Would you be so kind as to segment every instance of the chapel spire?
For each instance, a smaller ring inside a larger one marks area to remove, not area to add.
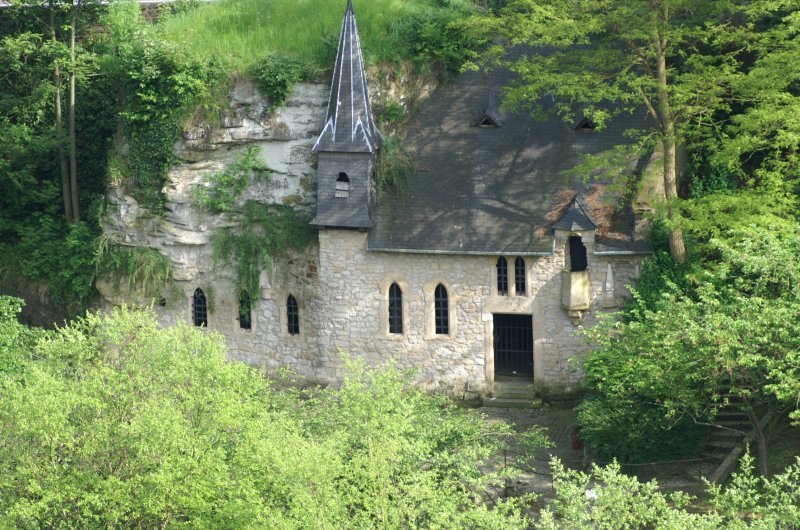
[[[381,136],[375,125],[371,110],[359,36],[351,0],[348,0],[343,19],[324,127],[314,147],[315,151],[342,152],[375,152],[380,144]]]

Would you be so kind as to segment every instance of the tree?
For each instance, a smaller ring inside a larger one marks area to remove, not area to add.
[[[699,127],[712,127],[720,120],[719,112],[730,108],[730,85],[739,74],[741,49],[747,42],[747,33],[737,19],[741,11],[733,0],[700,1],[683,0],[511,0],[498,16],[473,20],[471,26],[500,33],[505,39],[503,45],[494,47],[495,56],[512,47],[525,50],[518,59],[507,60],[503,63],[520,76],[507,90],[507,103],[513,106],[526,106],[541,113],[541,97],[554,97],[558,113],[574,123],[576,111],[580,110],[599,129],[616,114],[646,107],[653,128],[632,132],[639,141],[632,147],[642,152],[656,145],[661,152],[667,217],[670,223],[670,253],[679,263],[686,260],[685,243],[679,221],[678,192],[678,147]]]
[[[616,438],[616,444],[625,448],[629,435],[609,415],[601,416],[596,409],[613,409],[628,405],[635,411],[645,409],[660,414],[663,424],[677,424],[682,417],[698,423],[715,423],[714,406],[730,401],[741,402],[755,431],[761,472],[768,474],[767,438],[758,421],[764,406],[771,406],[777,414],[798,407],[797,362],[800,339],[800,271],[795,257],[800,251],[800,225],[786,213],[770,194],[743,193],[711,195],[688,204],[687,227],[705,258],[686,271],[688,278],[681,286],[666,280],[666,285],[657,287],[659,297],[635,298],[624,321],[610,321],[587,332],[600,346],[585,359],[587,386],[597,392],[597,405],[583,404],[580,416],[586,437],[604,441]],[[644,278],[656,272],[645,268]],[[785,206],[792,211],[792,202]]]
[[[46,0],[39,4],[17,0],[12,0],[11,6],[20,11],[20,15],[29,17],[39,22],[39,27],[49,41],[47,48],[51,58],[53,97],[53,124],[58,147],[58,157],[65,219],[70,223],[81,219],[79,200],[77,136],[76,124],[78,79],[84,69],[88,54],[79,47],[78,33],[96,19],[96,2],[92,0]],[[67,125],[65,134],[63,110],[64,90],[64,74],[65,70],[67,74]]]
[[[409,377],[392,368],[375,372],[354,361],[341,388],[306,392],[275,389],[262,371],[227,360],[223,337],[183,324],[161,329],[152,311],[116,310],[104,316],[92,314],[44,337],[34,345],[19,340],[19,325],[11,321],[18,305],[0,298],[0,467],[0,528],[136,527],[267,528],[527,528],[530,521],[519,511],[519,501],[509,500],[492,509],[473,500],[486,485],[502,483],[500,474],[484,472],[510,432],[508,425],[487,423],[480,415],[409,386]],[[6,346],[15,351],[13,373],[25,372],[23,381],[4,368]]]
[[[800,487],[800,461],[796,461],[781,474],[771,479],[754,477],[752,458],[747,455],[741,460],[741,468],[726,486],[710,485],[707,490],[708,506],[701,510],[689,505],[693,498],[683,492],[663,493],[656,482],[641,483],[636,478],[623,475],[616,463],[603,468],[594,465],[588,473],[568,470],[556,460],[553,464],[554,501],[542,511],[537,529],[552,530],[567,528],[578,530],[593,530],[599,528],[615,529],[619,528],[632,529],[658,528],[664,530],[764,530],[797,528],[800,523]]]

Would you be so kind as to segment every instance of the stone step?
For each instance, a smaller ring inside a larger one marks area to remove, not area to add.
[[[540,409],[542,406],[542,402],[541,398],[529,399],[501,398],[491,397],[489,398],[484,398],[483,403],[484,407],[501,408],[534,409]]]
[[[722,420],[727,420],[729,421],[737,419],[741,419],[745,421],[747,420],[747,416],[744,412],[736,411],[725,410],[721,410],[716,413],[715,418]]]
[[[536,392],[523,390],[495,389],[492,396],[496,398],[511,399],[535,399],[537,396]]]
[[[495,381],[494,384],[495,389],[500,388],[516,389],[533,390],[535,389],[533,382],[527,381]]]
[[[727,419],[723,420],[715,420],[713,425],[720,425],[724,427],[734,427],[738,425],[744,427],[749,426],[750,422],[745,418],[736,419],[730,420]]]
[[[706,447],[713,450],[717,449],[721,449],[728,450],[736,447],[741,444],[741,441],[727,440],[721,440],[717,441],[710,441],[705,444]]]
[[[709,441],[739,441],[745,436],[744,432],[729,430],[718,430],[709,435]]]

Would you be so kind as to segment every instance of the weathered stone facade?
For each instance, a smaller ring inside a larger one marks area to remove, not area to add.
[[[523,177],[534,173],[511,174],[503,158],[487,158],[512,186],[516,198],[534,197],[533,203],[551,223],[549,233],[527,221],[537,213],[529,203],[520,202],[504,226],[520,228],[524,232],[516,244],[528,250],[506,255],[502,273],[497,265],[503,251],[409,247],[369,247],[374,218],[374,157],[381,140],[372,118],[359,46],[341,46],[335,74],[336,92],[320,85],[299,84],[283,106],[273,112],[252,83],[244,81],[234,87],[220,126],[199,125],[188,129],[174,149],[181,162],[169,172],[164,217],[148,215],[122,187],[111,187],[104,231],[118,244],[153,248],[171,260],[175,279],[154,306],[163,324],[193,320],[193,293],[201,288],[207,301],[206,328],[224,335],[232,359],[274,370],[285,366],[309,380],[335,384],[344,377],[342,353],[360,357],[375,367],[393,362],[401,368],[416,370],[417,381],[427,389],[464,397],[491,394],[497,374],[517,374],[497,352],[498,337],[514,342],[517,361],[541,392],[572,392],[579,387],[582,375],[577,359],[589,348],[579,330],[596,322],[598,314],[619,307],[637,275],[645,250],[623,232],[613,232],[623,246],[595,241],[602,228],[609,232],[610,221],[601,227],[578,192],[566,190],[567,201],[524,184]],[[192,190],[207,183],[207,177],[220,170],[248,146],[257,146],[273,177],[269,183],[253,183],[241,199],[268,204],[288,204],[311,213],[316,202],[317,240],[306,249],[292,252],[261,274],[259,298],[252,300],[250,329],[241,326],[235,268],[231,263],[213,263],[211,242],[215,230],[237,224],[230,215],[213,215],[196,207]],[[483,161],[462,180],[476,179],[476,210],[465,213],[477,219],[505,203],[499,187],[487,190],[487,163]],[[469,226],[434,221],[418,213],[422,236],[434,226],[457,239],[477,226],[492,235],[480,243],[507,249],[503,231],[489,221]],[[136,293],[119,292],[101,280],[97,286],[110,306],[127,302],[149,303]],[[358,43],[344,31],[357,32],[349,3],[341,42]],[[515,163],[545,152],[535,148],[525,152],[527,137],[516,137],[524,146],[516,153]],[[514,322],[512,330],[497,331],[499,321]],[[413,203],[398,208],[400,221]],[[286,304],[290,297],[298,306],[298,315]],[[392,220],[392,210],[374,224]],[[448,130],[436,129],[435,138],[443,138]],[[442,175],[421,174],[420,179],[436,179]],[[357,92],[347,84],[359,79]]]

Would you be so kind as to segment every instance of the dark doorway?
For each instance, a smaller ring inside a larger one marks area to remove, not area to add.
[[[501,314],[493,314],[494,326],[494,346],[495,376],[533,376],[533,332],[531,315]]]

